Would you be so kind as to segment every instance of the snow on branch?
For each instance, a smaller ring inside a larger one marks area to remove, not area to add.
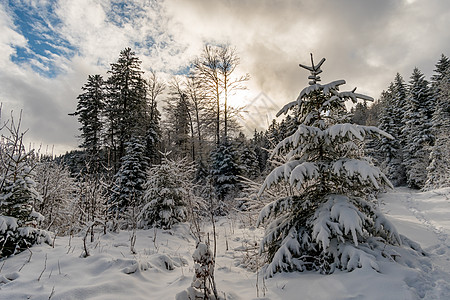
[[[289,176],[294,168],[302,162],[299,161],[292,161],[284,164],[274,169],[266,178],[258,193],[258,197],[262,195],[262,194],[266,188],[270,188],[274,183],[277,183],[283,179],[287,182],[289,180]]]
[[[271,187],[275,183],[277,183],[283,179],[291,185],[296,187],[297,189],[301,188],[302,184],[309,180],[319,177],[319,169],[315,163],[307,162],[300,163],[302,162],[296,160],[287,163],[274,169],[267,177],[264,182],[259,191],[258,196],[261,196],[265,189]]]
[[[299,96],[296,101],[293,101],[285,105],[276,115],[276,117],[278,117],[282,114],[286,114],[290,109],[298,105],[299,107],[301,104],[301,100],[300,96]]]
[[[304,88],[301,92],[298,98],[302,98],[316,91],[318,91],[323,90],[324,94],[328,94],[333,90],[338,90],[338,86],[345,84],[347,82],[344,80],[336,80],[324,85],[320,84],[315,84]]]
[[[393,138],[391,135],[380,129],[374,126],[366,126],[354,124],[345,123],[343,124],[336,124],[331,126],[324,131],[324,134],[330,136],[333,141],[337,137],[346,137],[351,140],[355,138],[359,139],[362,142],[367,135],[371,135],[379,137],[383,136],[393,140]]]
[[[332,167],[332,171],[335,175],[340,176],[344,175],[350,177],[357,176],[361,183],[366,182],[370,182],[376,189],[380,188],[378,181],[382,181],[392,188],[393,186],[384,174],[380,169],[374,166],[363,160],[346,158],[341,159],[333,163]]]
[[[351,99],[355,104],[358,98],[359,99],[373,102],[374,100],[372,97],[354,92],[356,88],[351,91],[339,92],[339,86],[344,84],[347,82],[344,80],[336,80],[324,85],[317,83],[308,86],[303,89],[295,101],[290,102],[283,107],[276,115],[277,117],[282,114],[286,114],[289,110],[296,106],[301,106],[303,102],[303,98],[309,95],[314,92],[321,91],[325,94],[329,94],[332,95],[327,102],[331,102],[339,100]]]
[[[319,177],[319,170],[318,166],[314,163],[309,162],[305,162],[295,167],[290,174],[289,183],[292,186],[296,186],[297,189],[300,189],[303,183],[304,183],[308,180],[314,179]]]
[[[353,92],[357,89],[356,88],[351,91],[339,92],[338,89],[333,89],[329,91],[334,95],[342,99],[351,99],[353,103],[356,103],[358,98],[359,99],[368,101],[373,102],[374,100],[372,97],[365,95],[357,93],[355,93]]]
[[[339,264],[340,262],[341,267],[351,271],[357,268],[372,269],[379,271],[380,267],[376,261],[376,257],[366,251],[357,248],[353,245],[346,243],[348,244],[341,245],[340,250],[341,254]]]
[[[377,232],[382,232],[386,234],[385,238],[390,241],[397,243],[398,245],[402,245],[402,241],[400,236],[397,230],[393,224],[380,212],[379,211],[375,211],[373,217],[375,222],[374,225]]]
[[[317,142],[321,139],[329,139],[334,142],[338,137],[345,138],[348,140],[352,140],[356,139],[363,141],[368,135],[380,138],[382,136],[390,139],[394,139],[391,135],[376,127],[346,123],[344,124],[336,124],[331,126],[325,130],[322,130],[316,127],[301,124],[298,128],[292,135],[287,137],[279,143],[274,149],[272,153],[271,158],[280,153],[284,149],[291,147],[298,147],[303,148],[307,141],[312,141]]]
[[[343,242],[347,240],[342,236],[351,233],[352,239],[355,246],[358,246],[358,235],[363,236],[363,226],[367,219],[367,217],[361,212],[350,202],[348,197],[341,195],[330,195],[328,201],[323,204],[316,212],[313,222],[313,227],[312,238],[326,250],[330,246],[331,240],[334,237]]]
[[[287,148],[291,146],[291,143],[294,148],[300,146],[308,139],[316,139],[323,135],[323,131],[316,127],[304,125],[302,123],[295,132],[290,136],[289,136],[277,144],[272,153],[271,158],[278,154],[282,150]]]

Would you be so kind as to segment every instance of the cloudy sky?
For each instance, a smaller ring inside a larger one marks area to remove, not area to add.
[[[408,80],[414,66],[419,67],[429,78],[441,54],[450,55],[450,1],[446,0],[273,0],[166,0],[160,1],[138,0],[132,1],[96,0],[0,0],[0,100],[3,104],[2,121],[14,110],[16,114],[23,108],[23,128],[29,128],[26,141],[45,147],[54,145],[56,154],[75,148],[78,142],[76,137],[78,125],[75,117],[68,116],[76,107],[78,95],[89,74],[106,74],[110,64],[116,60],[121,49],[131,47],[143,62],[142,66],[145,71],[152,69],[167,77],[185,72],[191,59],[200,53],[204,43],[229,43],[237,48],[241,61],[239,72],[248,72],[251,76],[248,92],[240,95],[239,103],[252,103],[248,108],[249,127],[264,128],[272,115],[266,113],[266,107],[275,109],[294,99],[307,82],[307,72],[297,67],[299,63],[308,64],[310,51],[318,59],[326,57],[322,76],[323,82],[345,78],[348,90],[358,86],[358,92],[377,98],[399,71]]]

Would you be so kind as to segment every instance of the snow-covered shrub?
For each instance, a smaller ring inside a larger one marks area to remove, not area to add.
[[[104,176],[100,173],[89,173],[87,172],[78,174],[76,185],[76,195],[77,199],[70,204],[69,209],[72,213],[67,215],[67,220],[70,221],[70,232],[82,232],[85,238],[90,234],[90,242],[94,241],[94,230],[96,226],[102,226],[105,233],[107,228],[113,231],[116,229],[112,224],[107,222],[108,216],[107,217],[109,207],[107,204],[107,200],[108,188],[110,184]]]
[[[268,175],[260,189],[260,195],[267,189],[281,181],[290,185],[293,194],[275,199],[262,209],[257,223],[265,225],[266,232],[259,249],[267,254],[268,260],[266,275],[271,276],[276,272],[291,271],[317,270],[324,273],[330,273],[337,269],[352,270],[357,267],[369,267],[377,269],[376,258],[368,241],[372,237],[378,237],[380,242],[392,244],[401,244],[400,238],[392,224],[378,211],[373,200],[373,193],[384,185],[391,186],[390,182],[382,172],[363,156],[363,141],[367,138],[393,137],[375,127],[349,124],[344,102],[348,99],[356,103],[357,99],[373,100],[369,97],[351,92],[340,92],[338,87],[346,83],[342,79],[325,85],[319,84],[320,67],[325,59],[322,59],[317,66],[312,63],[312,67],[302,66],[311,72],[310,85],[302,90],[297,100],[286,105],[278,114],[285,113],[295,108],[300,124],[294,133],[280,142],[275,148],[272,155],[284,155],[286,162],[277,167]]]
[[[0,258],[14,254],[24,250],[41,241],[41,237],[49,241],[47,233],[36,229],[37,223],[43,220],[43,216],[35,211],[35,207],[43,200],[41,196],[36,189],[36,184],[34,180],[35,173],[32,161],[33,151],[26,151],[23,142],[23,133],[20,132],[20,118],[18,124],[15,124],[12,117],[10,123],[5,126],[8,134],[1,136],[0,145],[0,251]]]
[[[18,253],[31,247],[35,244],[47,243],[50,244],[51,238],[49,232],[29,226],[19,226],[18,223],[21,223],[17,218],[0,215],[0,258],[7,257]]]
[[[42,201],[37,205],[36,210],[40,212],[45,218],[40,225],[44,229],[53,231],[59,234],[68,234],[73,220],[77,211],[74,206],[79,195],[76,192],[76,184],[75,179],[71,176],[69,168],[50,159],[42,159],[35,165],[36,181],[36,189],[42,197]]]
[[[204,299],[213,300],[218,299],[215,285],[214,276],[214,260],[213,255],[207,244],[202,243],[198,243],[197,247],[193,254],[194,266],[194,272],[195,272],[191,286],[187,290],[177,294],[176,299],[179,300],[185,300]]]
[[[193,179],[195,170],[193,165],[187,162],[186,158],[179,160],[169,160],[165,154],[160,165],[156,165],[149,169],[143,200],[143,207],[140,209],[139,222],[140,227],[154,226],[166,229],[171,228],[174,224],[195,218],[202,205],[202,200],[194,195],[194,188]]]

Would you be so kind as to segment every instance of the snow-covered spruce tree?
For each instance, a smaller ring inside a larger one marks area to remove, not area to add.
[[[238,159],[238,163],[240,167],[240,175],[250,179],[254,179],[259,176],[259,163],[257,155],[255,151],[255,147],[246,137],[243,133],[239,133],[239,135],[236,139],[236,149],[239,155]]]
[[[215,209],[215,213],[220,214],[226,213],[226,201],[235,196],[240,188],[238,175],[239,176],[241,172],[240,167],[238,164],[238,156],[234,146],[228,137],[224,138],[216,149],[211,152],[211,166],[210,173],[218,202]]]
[[[43,216],[35,211],[35,207],[43,200],[41,196],[36,189],[36,184],[34,178],[35,175],[31,158],[33,155],[33,151],[26,151],[23,142],[23,135],[25,134],[20,132],[20,118],[18,124],[15,124],[12,117],[10,123],[5,127],[9,134],[1,135],[0,146],[0,258],[9,256],[22,251],[37,243],[46,242],[50,243],[50,237],[48,233],[42,230],[36,228],[39,221],[43,221]]]
[[[255,151],[253,146],[247,142],[245,142],[240,148],[240,155],[239,159],[240,165],[242,169],[241,170],[242,175],[250,179],[254,179],[258,177],[260,173],[259,169],[259,165],[258,158]]]
[[[111,70],[107,72],[110,75],[106,82],[107,90],[107,94],[104,113],[106,122],[106,130],[104,140],[107,144],[107,148],[109,153],[109,159],[114,168],[114,172],[117,172],[123,157],[126,153],[127,144],[137,131],[139,136],[144,136],[146,128],[146,113],[148,109],[146,96],[147,92],[147,85],[142,76],[141,61],[129,47],[121,51],[118,59],[116,63],[111,64]]]
[[[377,139],[368,137],[365,141],[365,148],[364,150],[367,156],[371,158],[375,164],[380,165],[381,170],[388,175],[386,168],[389,166],[388,162],[395,160],[400,167],[401,165],[400,157],[398,155],[399,151],[398,150],[400,146],[399,142],[386,138]],[[388,105],[392,106],[392,94],[393,84],[392,82],[387,90],[383,90],[378,100],[371,106],[371,110],[375,105],[377,106],[375,114],[366,121],[373,122],[372,124],[359,124],[362,125],[379,125],[380,129],[382,127],[386,128],[392,122],[392,114],[386,114],[386,108]],[[383,116],[381,112],[385,113]]]
[[[146,177],[148,165],[147,157],[145,157],[145,143],[141,137],[136,136],[132,136],[126,144],[126,151],[125,155],[122,159],[121,165],[119,170],[115,175],[110,200],[110,210],[119,217],[124,217],[128,219],[128,210],[133,210],[138,207],[144,192],[144,185],[146,181]]]
[[[288,136],[292,135],[295,132],[299,125],[297,119],[299,119],[295,116],[288,115],[280,122],[278,130],[279,134],[279,141],[277,141],[277,143],[282,140]]]
[[[256,154],[258,159],[259,168],[259,172],[261,172],[261,173],[265,171],[267,165],[267,161],[269,154],[267,149],[270,149],[269,144],[270,143],[265,133],[261,131],[262,132],[259,132],[255,130],[253,138],[251,142],[254,145]]]
[[[368,112],[369,110],[367,105],[367,101],[362,102],[364,103],[357,103],[356,105],[351,111],[353,115],[352,116],[352,123],[358,124],[361,125],[367,125],[366,123],[368,116]]]
[[[311,72],[309,86],[303,89],[296,100],[284,106],[279,115],[297,107],[300,124],[296,132],[279,143],[275,148],[272,155],[284,154],[286,159],[284,164],[276,168],[268,175],[260,189],[260,195],[268,188],[280,181],[284,181],[291,185],[294,192],[291,196],[280,198],[268,204],[261,210],[257,225],[265,225],[266,231],[260,247],[261,252],[267,252],[266,276],[272,276],[275,272],[292,271],[317,270],[324,273],[332,273],[335,269],[352,270],[358,267],[379,269],[376,261],[380,256],[385,243],[400,244],[400,238],[392,224],[380,213],[372,202],[370,192],[378,189],[383,185],[392,185],[381,171],[362,156],[360,144],[368,136],[393,138],[390,135],[375,127],[345,123],[348,119],[344,103],[347,99],[356,102],[358,98],[372,101],[372,98],[353,92],[339,92],[339,86],[346,83],[343,79],[323,85],[318,83],[324,58],[315,66],[311,55],[311,67],[299,65]]]
[[[404,167],[402,163],[403,157],[403,146],[401,130],[403,126],[403,115],[404,103],[406,96],[406,91],[402,77],[397,73],[394,82],[389,87],[383,98],[384,104],[384,108],[381,114],[379,128],[390,134],[394,139],[387,138],[383,136],[380,141],[379,152],[383,159],[380,165],[382,169],[387,175],[389,179],[396,186],[403,185],[406,181],[406,177]]]
[[[78,129],[82,132],[80,136],[82,140],[80,147],[85,149],[86,158],[92,165],[91,171],[96,173],[99,169],[101,156],[99,154],[102,145],[101,138],[103,123],[102,116],[105,106],[105,84],[101,75],[89,75],[87,83],[81,88],[84,92],[77,97],[78,101],[76,112],[68,115],[78,116],[78,120],[82,126]]]
[[[448,64],[447,70],[436,84],[434,89],[436,100],[436,108],[433,115],[432,122],[432,131],[435,138],[435,142],[431,149],[430,159],[430,163],[427,169],[427,180],[425,186],[426,190],[450,186],[450,134],[449,136],[450,128],[450,61]]]
[[[426,169],[429,163],[429,147],[433,142],[433,137],[431,131],[431,119],[428,118],[432,97],[428,82],[418,68],[415,68],[411,76],[408,96],[406,101],[402,132],[402,136],[404,141],[403,156],[403,163],[406,173],[407,185],[412,188],[423,188],[426,180]]]
[[[436,63],[434,71],[436,73],[431,76],[431,78],[432,88],[434,93],[438,94],[441,90],[440,84],[444,79],[448,73],[450,69],[450,58],[442,54],[441,57],[437,63]]]
[[[149,169],[145,186],[145,192],[143,198],[143,206],[140,211],[139,222],[140,227],[154,226],[166,229],[171,228],[174,224],[188,220],[192,221],[193,218],[198,217],[200,209],[204,207],[201,199],[194,195],[194,186],[193,182],[195,170],[193,163],[188,163],[186,158],[175,160],[167,159],[167,153],[162,156],[162,161],[160,165],[156,165]]]

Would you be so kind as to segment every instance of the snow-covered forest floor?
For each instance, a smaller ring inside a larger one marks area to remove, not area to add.
[[[217,236],[216,283],[221,295],[228,299],[427,299],[450,299],[450,188],[420,193],[403,187],[389,193],[380,195],[382,209],[396,226],[400,233],[419,243],[425,252],[424,257],[406,250],[399,253],[403,264],[391,263],[380,263],[381,273],[370,269],[358,269],[352,272],[337,272],[331,275],[321,275],[317,273],[285,273],[265,280],[254,271],[261,268],[262,262],[256,254],[264,229],[254,227],[255,216],[235,215],[218,219],[216,226]],[[119,233],[97,234],[93,243],[89,243],[90,256],[82,259],[83,245],[82,237],[56,237],[54,248],[45,244],[32,247],[31,251],[26,251],[0,262],[0,299],[174,299],[176,294],[186,289],[191,283],[193,275],[193,262],[192,257],[196,244],[187,224],[180,224],[169,231],[159,230],[141,230],[137,231],[136,254],[130,252],[130,233],[124,230]],[[212,224],[203,224],[204,236],[212,238]]]

